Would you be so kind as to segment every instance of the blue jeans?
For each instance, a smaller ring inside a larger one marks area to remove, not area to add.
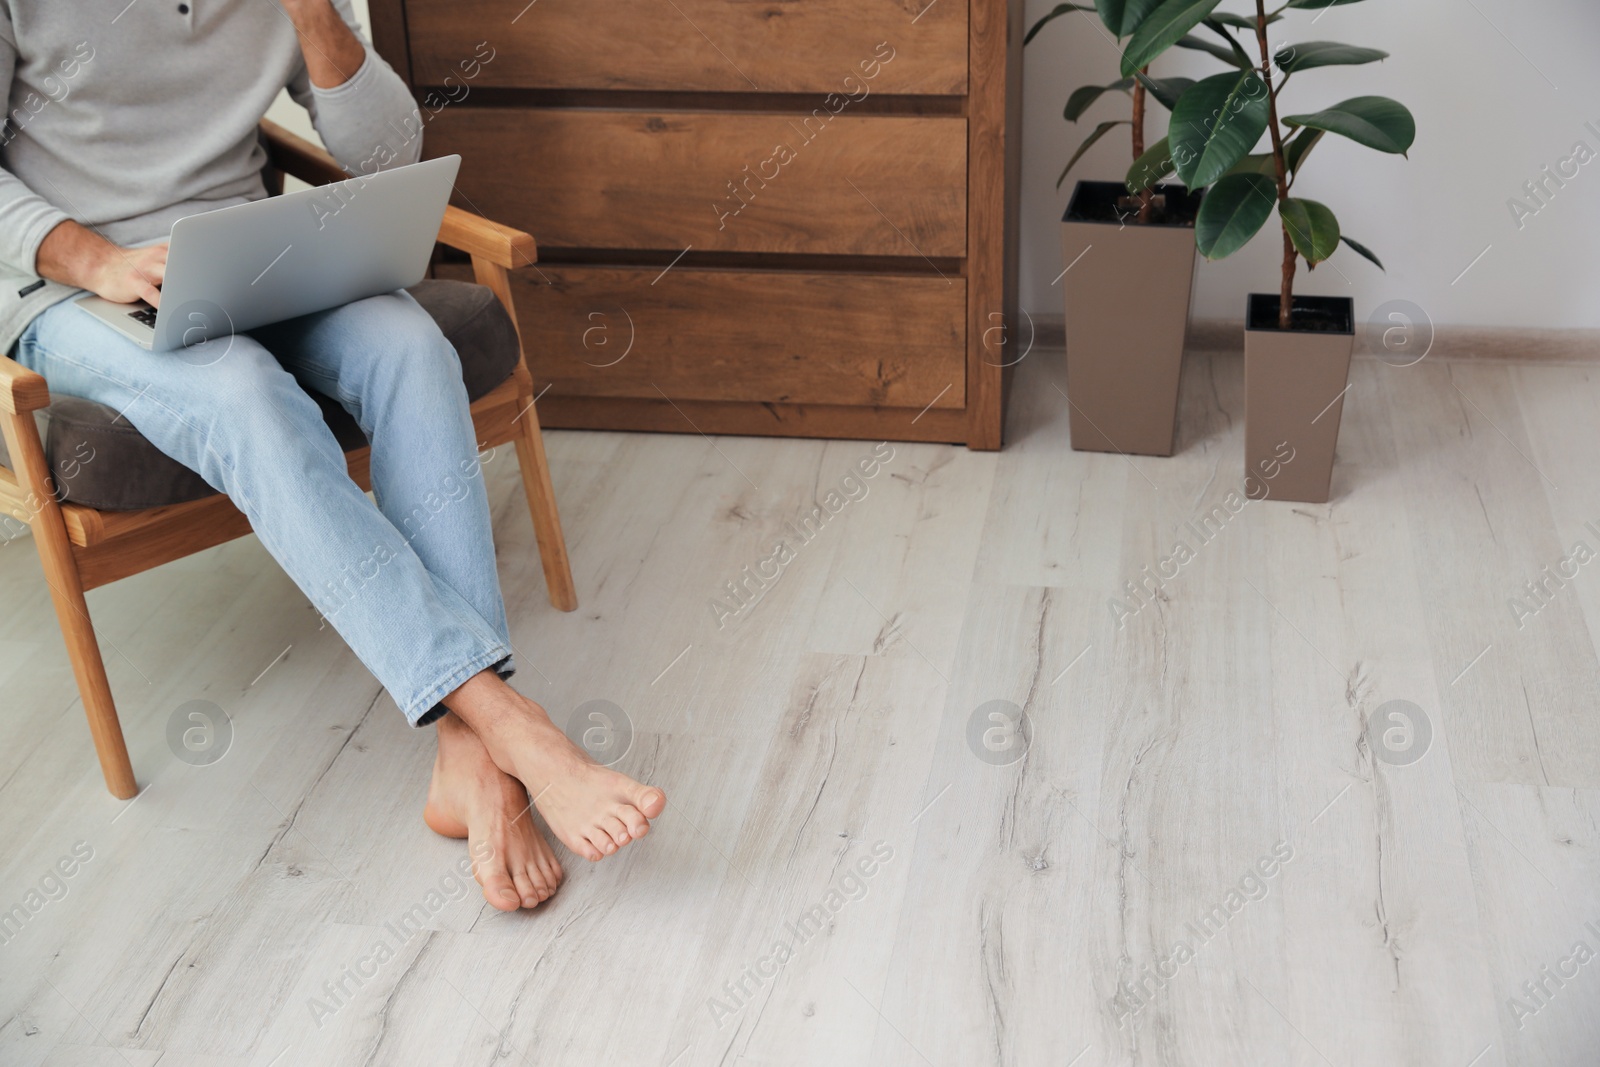
[[[265,547],[389,692],[412,725],[424,725],[445,712],[441,699],[486,667],[510,676],[512,651],[496,568],[489,509],[458,355],[426,311],[407,293],[399,291],[175,352],[148,352],[65,300],[35,318],[16,346],[14,359],[45,376],[52,391],[86,398],[115,408],[158,449],[193,470],[242,510]],[[354,417],[372,444],[371,472],[376,506],[348,476],[344,455],[307,389],[332,397]]]

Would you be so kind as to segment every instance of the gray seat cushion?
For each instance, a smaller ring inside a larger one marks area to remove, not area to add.
[[[45,451],[58,487],[65,489],[63,500],[103,510],[135,510],[199,499],[215,492],[200,476],[159,451],[112,408],[85,399],[56,394],[46,414]],[[408,290],[432,316],[460,355],[466,391],[472,401],[482,397],[509,378],[518,360],[518,337],[509,316],[489,288],[470,283],[446,280],[426,280]],[[348,452],[368,443],[357,423],[334,401],[313,392],[335,437]],[[9,464],[0,442],[0,463]]]

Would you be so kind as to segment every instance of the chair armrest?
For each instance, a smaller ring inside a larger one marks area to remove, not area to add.
[[[0,410],[12,414],[20,414],[49,407],[50,402],[49,392],[44,377],[21,366],[6,356],[0,355]]]
[[[438,239],[443,244],[506,269],[512,269],[537,262],[537,249],[535,240],[531,235],[458,208],[452,205],[447,206]]]
[[[438,237],[439,242],[507,269],[512,269],[536,262],[537,256],[536,243],[531,235],[453,206],[447,206]],[[261,120],[260,131],[271,163],[277,169],[312,185],[320,185],[345,180],[350,177],[326,150],[268,120]]]
[[[263,119],[260,124],[261,137],[271,163],[279,171],[293,176],[311,185],[322,185],[350,178],[326,150],[301,137],[272,121]]]

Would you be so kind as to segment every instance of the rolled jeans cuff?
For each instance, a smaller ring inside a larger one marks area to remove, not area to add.
[[[515,668],[510,652],[498,646],[474,658],[439,682],[402,711],[409,723],[415,728],[431,725],[450,710],[439,700],[485,669],[493,669],[503,681],[515,675]]]

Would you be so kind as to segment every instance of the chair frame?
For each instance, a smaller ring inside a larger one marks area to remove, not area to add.
[[[122,800],[137,796],[138,789],[85,596],[87,591],[251,533],[248,519],[221,493],[186,503],[128,512],[104,511],[59,501],[33,413],[51,404],[46,379],[0,354],[0,426],[13,466],[0,466],[0,511],[29,524],[37,547],[108,790]],[[533,380],[518,329],[519,359],[511,377],[471,406],[480,449],[514,442],[551,603],[562,612],[576,609],[577,600],[535,404]],[[491,289],[517,324],[507,272],[536,261],[536,243],[530,235],[451,206],[447,207],[437,241],[470,256],[475,281]],[[260,132],[272,168],[316,186],[349,178],[327,151],[265,119]],[[346,452],[350,476],[364,489],[370,489],[370,447]]]

